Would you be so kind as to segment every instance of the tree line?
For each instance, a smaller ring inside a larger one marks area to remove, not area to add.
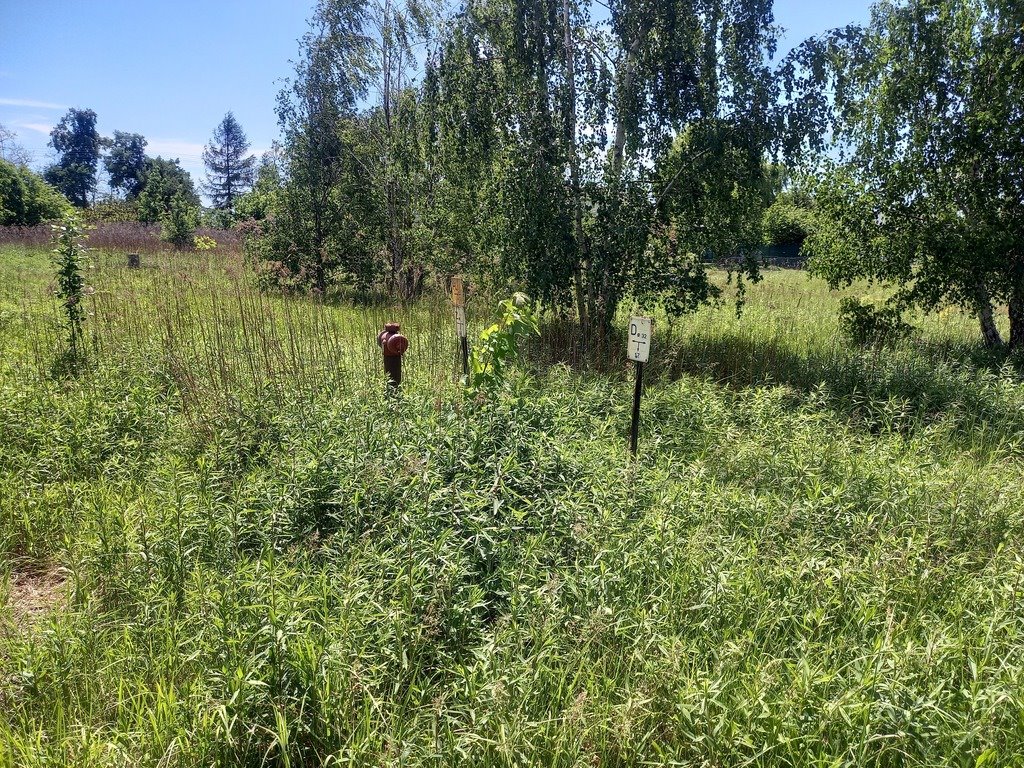
[[[71,108],[51,132],[49,145],[56,153],[56,161],[37,175],[28,169],[28,155],[13,142],[13,134],[5,129],[2,133],[11,148],[0,161],[0,225],[32,226],[57,217],[69,206],[91,210],[92,219],[110,218],[161,224],[165,240],[182,247],[192,244],[192,234],[200,221],[203,206],[194,180],[178,160],[146,155],[147,140],[141,134],[115,130],[112,137],[102,137],[96,129],[97,115],[92,109]],[[243,129],[230,111],[214,130],[211,141],[204,147],[203,158],[207,174],[201,187],[212,203],[207,217],[213,226],[231,226],[236,201],[252,187],[256,158],[248,153],[249,145]],[[105,169],[111,194],[97,201],[99,168]]]
[[[380,291],[409,298],[459,272],[480,284],[521,289],[589,328],[607,328],[624,300],[661,305],[674,316],[720,298],[723,290],[708,278],[708,263],[724,266],[740,301],[747,281],[759,279],[758,250],[765,243],[800,245],[811,269],[837,287],[865,277],[897,286],[887,311],[959,305],[975,312],[986,344],[1024,346],[1024,7],[1012,0],[907,0],[877,3],[867,24],[836,29],[806,41],[776,62],[777,33],[771,0],[468,0],[452,5],[435,0],[317,0],[294,72],[276,101],[282,139],[261,162],[219,148],[246,145],[241,130],[225,126],[204,155],[214,186],[207,191],[225,222],[244,227],[247,254],[266,285],[313,291]],[[64,137],[88,133],[71,112],[52,137],[61,159],[46,177],[80,205],[90,192],[87,170],[104,147],[110,181],[152,215],[170,216],[167,196],[148,207],[145,178],[175,177],[180,169],[143,162],[143,137],[117,133],[106,145],[97,137],[73,152]],[[995,309],[1008,306],[1010,334],[1004,341],[995,324]],[[196,200],[191,184],[182,184],[179,199]]]
[[[777,174],[768,159],[775,142],[777,83],[766,61],[776,42],[770,0],[720,0],[698,4],[648,0],[611,3],[604,18],[591,18],[595,6],[564,0],[472,0],[453,12],[417,0],[322,0],[317,4],[294,76],[278,102],[283,137],[277,177],[264,222],[250,244],[271,281],[322,291],[341,283],[360,289],[381,287],[394,295],[416,295],[427,280],[459,272],[475,275],[479,282],[515,284],[560,313],[575,313],[582,324],[607,327],[624,297],[665,302],[672,312],[686,311],[720,294],[701,264],[706,256],[728,257],[736,282],[756,276],[762,214],[775,197]]]
[[[293,78],[277,103],[283,138],[275,167],[261,172],[260,223],[248,244],[269,282],[321,291],[340,284],[414,296],[428,279],[466,272],[482,283],[514,285],[589,327],[606,327],[624,299],[663,306],[675,315],[719,298],[722,290],[708,279],[707,262],[724,264],[740,299],[746,281],[758,279],[757,250],[765,242],[802,244],[811,269],[837,287],[864,277],[897,285],[890,309],[960,305],[977,313],[986,344],[1001,345],[992,309],[1001,303],[1009,306],[1011,348],[1024,344],[1024,106],[1024,9],[1012,0],[910,0],[877,4],[867,25],[842,27],[807,41],[773,65],[778,39],[770,0],[601,0],[467,0],[453,9],[425,0],[318,0]]]

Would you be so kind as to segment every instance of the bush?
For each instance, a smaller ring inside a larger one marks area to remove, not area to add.
[[[194,240],[194,234],[199,222],[199,212],[185,195],[178,195],[172,201],[168,211],[161,218],[161,239],[179,248],[192,247]]]
[[[139,211],[138,204],[132,200],[124,200],[111,197],[96,203],[92,206],[82,211],[83,220],[89,223],[109,222],[114,223],[127,223],[139,221]]]
[[[763,243],[768,246],[801,246],[804,241],[815,230],[815,220],[814,213],[810,210],[783,199],[779,198],[765,211],[762,221]]]
[[[840,326],[842,334],[858,345],[881,344],[891,343],[907,337],[916,329],[902,319],[902,308],[886,304],[879,307],[863,299],[843,298],[840,307]]]
[[[56,271],[56,285],[55,294],[62,304],[66,321],[68,337],[68,353],[70,362],[77,361],[82,354],[83,328],[86,317],[84,302],[86,283],[83,272],[87,264],[83,244],[84,231],[75,213],[67,213],[61,223],[53,226],[53,260]]]
[[[201,219],[202,225],[214,229],[231,229],[235,222],[235,217],[230,211],[224,210],[210,209],[202,212]]]
[[[169,161],[158,157],[148,161],[145,183],[138,199],[138,212],[139,220],[145,223],[158,223],[169,213],[176,198],[183,198],[195,209],[197,218],[200,201],[189,173],[182,168],[177,160]]]
[[[0,158],[0,226],[35,226],[46,221],[59,219],[70,210],[70,204],[60,193],[41,178],[23,166],[17,166]]]
[[[217,241],[212,237],[205,235],[199,235],[194,238],[193,245],[196,251],[204,252],[214,250],[217,248]]]
[[[505,384],[507,369],[514,363],[518,353],[518,341],[521,337],[539,335],[539,308],[531,307],[529,300],[523,293],[516,293],[513,297],[500,303],[503,318],[481,332],[479,340],[472,350],[470,361],[470,375],[466,383],[468,392],[474,396],[495,391]]]

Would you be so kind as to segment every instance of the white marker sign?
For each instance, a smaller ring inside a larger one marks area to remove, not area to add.
[[[458,338],[467,338],[467,331],[465,307],[463,306],[456,305],[455,310],[455,319],[457,334]]]
[[[629,360],[639,363],[648,362],[650,354],[650,346],[653,336],[653,320],[649,317],[631,317],[630,321],[627,354]]]

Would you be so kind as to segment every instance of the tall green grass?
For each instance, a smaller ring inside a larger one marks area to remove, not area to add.
[[[139,273],[121,269],[121,254],[100,254],[93,281],[91,364],[74,379],[53,373],[60,342],[43,253],[9,248],[0,255],[0,529],[6,607],[0,609],[0,766],[224,765],[1023,765],[1024,746],[1024,491],[1020,485],[1024,392],[1014,368],[977,356],[969,317],[925,319],[918,339],[889,350],[859,350],[837,334],[834,297],[800,273],[770,273],[738,320],[729,308],[708,309],[675,325],[659,322],[637,461],[625,453],[631,388],[610,340],[583,339],[553,320],[531,354],[534,364],[508,396],[486,403],[467,402],[455,382],[456,353],[448,307],[439,299],[406,306],[332,304],[255,292],[241,264],[222,257],[152,257]],[[402,395],[389,398],[373,338],[385,319],[398,319],[411,340]],[[65,582],[42,615],[25,616],[17,586],[43,573]],[[478,327],[488,311],[479,299],[470,311]],[[608,344],[599,362],[577,354]]]

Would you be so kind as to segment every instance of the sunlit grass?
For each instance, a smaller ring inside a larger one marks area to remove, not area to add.
[[[1015,369],[978,352],[973,321],[956,312],[915,320],[923,332],[897,348],[857,350],[837,333],[838,297],[800,272],[773,272],[750,290],[745,311],[711,307],[672,325],[659,317],[637,462],[625,453],[631,389],[621,352],[610,351],[594,373],[540,362],[567,355],[554,323],[531,352],[536,367],[512,395],[484,405],[465,401],[457,388],[452,318],[443,298],[401,308],[259,294],[237,257],[154,255],[130,272],[119,253],[100,253],[92,281],[90,364],[74,379],[52,373],[61,341],[44,252],[6,247],[0,256],[0,587],[0,766],[259,765],[976,765],[1022,765],[1024,751],[1024,490],[1021,486],[1024,390]],[[401,397],[388,397],[374,337],[389,319],[399,320],[412,342]],[[29,613],[26,584],[56,584],[47,608]],[[478,329],[488,314],[479,296],[470,310]]]

